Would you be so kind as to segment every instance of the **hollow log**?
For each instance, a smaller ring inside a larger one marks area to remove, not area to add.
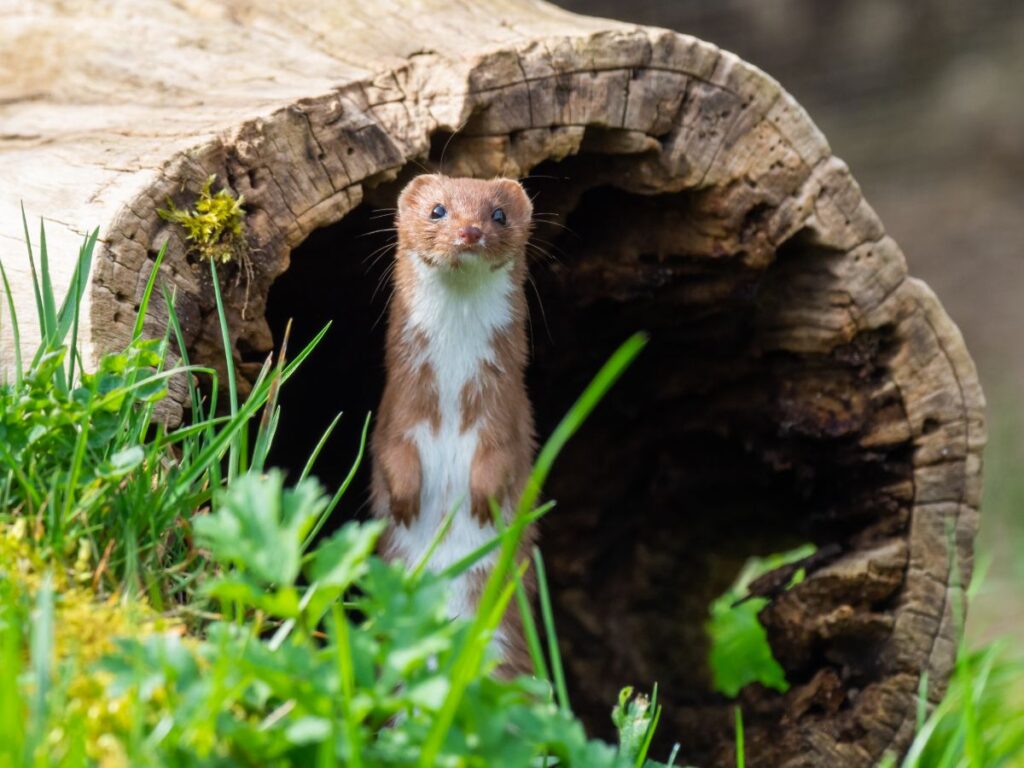
[[[324,318],[336,325],[286,397],[277,459],[292,464],[336,411],[373,408],[381,387],[382,321],[388,218],[377,218],[408,179],[426,167],[457,175],[521,177],[537,200],[530,388],[541,433],[547,432],[609,351],[634,330],[647,329],[652,343],[563,456],[547,491],[560,502],[541,530],[573,702],[593,733],[608,735],[608,710],[620,685],[661,686],[661,742],[681,741],[683,763],[732,766],[732,703],[710,691],[705,624],[709,602],[727,587],[746,558],[813,541],[820,553],[804,581],[788,591],[770,588],[762,620],[792,688],[784,694],[750,685],[742,694],[749,764],[769,766],[867,766],[907,747],[914,731],[918,683],[927,672],[929,702],[940,698],[954,662],[957,606],[969,575],[979,504],[984,399],[963,339],[929,288],[908,276],[903,256],[805,111],[773,79],[724,50],[683,34],[574,15],[533,0],[423,2],[126,0],[30,1],[6,11],[0,26],[0,246],[27,338],[34,307],[19,208],[44,219],[57,290],[66,287],[82,235],[95,226],[101,233],[82,319],[87,359],[125,343],[158,248],[169,244],[161,278],[174,290],[191,360],[217,366],[222,354],[209,269],[190,255],[181,229],[156,215],[168,200],[188,208],[207,178],[243,197],[251,274],[229,263],[221,270],[240,385],[251,382],[292,315],[298,344]],[[162,333],[168,312],[158,299],[145,322],[148,333]],[[321,463],[325,478],[351,456],[345,440],[336,457]],[[3,323],[3,365],[11,365],[10,323]]]

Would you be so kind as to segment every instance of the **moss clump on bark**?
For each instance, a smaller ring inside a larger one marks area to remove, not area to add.
[[[191,253],[200,259],[222,263],[235,261],[243,262],[247,255],[247,245],[244,233],[244,220],[246,212],[243,207],[244,196],[235,197],[225,188],[213,194],[212,187],[217,175],[210,175],[201,189],[193,210],[179,208],[168,198],[166,209],[158,209],[158,214],[161,218],[179,225],[184,229]]]

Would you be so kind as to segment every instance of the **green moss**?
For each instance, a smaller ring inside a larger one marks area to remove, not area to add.
[[[244,196],[235,197],[225,188],[213,194],[212,187],[217,175],[211,175],[204,184],[196,201],[194,210],[180,209],[168,198],[168,208],[156,211],[161,218],[181,226],[185,231],[189,246],[189,251],[200,259],[223,263],[243,260],[248,252],[243,228],[246,211],[242,207]]]

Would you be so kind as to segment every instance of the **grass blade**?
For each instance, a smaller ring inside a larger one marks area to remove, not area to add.
[[[25,757],[24,742],[25,738],[24,723],[26,708],[20,685],[22,679],[23,665],[22,627],[16,612],[16,595],[11,593],[6,585],[0,584],[0,650],[0,669],[4,670],[0,678],[0,761],[0,765],[13,766],[22,764]]]
[[[9,311],[12,330],[12,337],[14,348],[15,370],[15,383],[20,387],[24,375],[21,351],[20,331],[18,321],[16,308],[15,307],[7,274],[1,259],[0,262],[0,277],[2,277],[3,285]]]
[[[361,435],[357,454],[346,477],[303,541],[301,549],[304,552],[316,537],[339,503],[353,480],[361,464],[364,455],[370,422],[372,417],[372,413],[367,413]]]
[[[523,625],[523,629],[534,670],[535,677],[551,682],[551,675],[545,657],[537,628],[526,591],[521,579],[516,581],[516,595],[517,605]],[[546,582],[543,589],[547,589]]]
[[[75,379],[75,367],[79,352],[78,340],[80,316],[80,306],[83,293],[92,258],[92,252],[98,232],[97,228],[92,234],[90,243],[89,238],[80,250],[79,260],[72,278],[74,300],[73,305],[71,339],[68,368],[68,386],[73,388]],[[58,316],[63,319],[68,314],[67,305],[70,295],[65,298]]]
[[[646,762],[647,755],[649,751],[662,714],[663,709],[660,705],[656,705],[657,688],[655,687],[654,697],[651,704],[654,708],[654,713],[647,730],[645,734],[644,740],[637,755],[635,764],[636,768],[642,768]]]
[[[48,694],[51,686],[54,645],[54,597],[51,573],[47,573],[38,590],[30,628],[30,666],[33,689],[29,704],[29,729],[31,746],[38,746],[44,737],[48,715]]]
[[[209,262],[217,312],[221,332],[229,396],[230,414],[234,419],[238,414],[237,382],[235,372],[233,354],[233,346],[230,335],[216,265],[212,258]],[[231,442],[228,466],[228,477],[229,481],[237,475],[239,469],[240,455],[242,448],[240,430],[236,430],[235,435]]]
[[[166,253],[167,247],[166,241],[159,250],[149,276],[142,296],[140,300],[132,335],[132,341],[136,340],[142,337],[143,328],[149,305],[161,264]]]
[[[529,510],[535,505],[544,483],[557,456],[611,387],[618,379],[647,343],[647,336],[637,332],[618,348],[604,365],[556,428],[539,453],[521,498],[520,510]]]
[[[268,361],[253,387],[248,399],[239,409],[237,414],[231,417],[225,427],[211,439],[194,459],[192,465],[176,478],[175,498],[181,496],[208,470],[214,469],[218,460],[228,448],[228,443],[234,438],[237,431],[248,424],[250,419],[266,401],[270,390],[265,375],[270,366]],[[327,324],[281,372],[281,381],[286,382],[322,339],[331,326]],[[180,365],[175,371],[202,370],[193,366],[187,369]]]
[[[427,548],[415,564],[410,574],[413,580],[419,579],[425,570],[430,560],[440,543],[447,534],[451,526],[455,516],[464,501],[465,497],[459,498],[442,520],[434,534]]]
[[[262,472],[276,429],[279,410],[277,405],[281,380],[281,371],[287,359],[287,349],[291,331],[291,320],[287,323],[270,388],[269,398],[258,427],[251,468],[258,472]]]
[[[355,684],[354,666],[347,618],[342,607],[336,603],[331,607],[333,621],[332,626],[337,655],[339,678],[341,682],[341,712],[344,728],[343,732],[347,748],[348,764],[354,768],[361,768],[362,739],[358,724],[351,713],[351,704],[354,696]]]
[[[151,385],[159,381],[166,380],[181,374],[209,370],[199,366],[193,366],[187,367],[179,366],[168,370],[155,372],[141,381],[135,381],[118,388],[97,399],[91,406],[93,410],[101,410],[115,403],[134,391]]]
[[[61,343],[76,323],[81,302],[88,280],[99,230],[95,229],[83,240],[71,279],[68,292],[55,316],[55,343]],[[48,270],[48,264],[44,269],[44,279]]]
[[[339,412],[330,423],[323,433],[311,454],[307,460],[299,477],[299,484],[308,477],[312,471],[314,465],[326,443],[342,417],[342,412]]]
[[[544,564],[539,548],[534,547],[533,556],[538,584],[538,594],[540,603],[542,619],[548,643],[548,650],[550,661],[553,681],[559,706],[565,712],[571,711],[570,703],[560,654]]]
[[[46,349],[49,334],[40,288],[40,284],[35,262],[24,206],[22,204],[21,209],[23,228],[28,254],[38,317],[40,324],[40,335],[41,347],[37,357]]]
[[[181,325],[175,309],[176,293],[168,290],[166,285],[162,285],[161,290],[168,313],[168,321],[173,333],[182,365],[189,367],[189,361],[187,347]],[[202,411],[200,397],[194,381],[190,375],[187,380],[187,384],[193,409],[193,420],[198,419]]]
[[[489,541],[469,553],[440,572],[443,578],[453,579],[468,571],[485,556],[501,546],[505,539],[514,534],[508,526]],[[528,515],[526,521],[528,525],[538,520],[556,506],[556,502],[552,500],[539,507]]]
[[[734,709],[735,735],[736,763],[736,768],[745,768],[745,739],[742,713],[740,707],[736,706]]]
[[[55,298],[50,273],[44,223],[40,218],[40,244],[39,248],[41,292],[42,304],[46,319],[46,326],[48,330],[47,342],[52,346],[59,344]]]

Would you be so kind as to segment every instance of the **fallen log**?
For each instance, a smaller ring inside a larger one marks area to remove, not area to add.
[[[157,215],[169,202],[187,209],[208,178],[243,199],[248,270],[228,263],[221,271],[240,386],[252,381],[290,315],[301,325],[332,317],[336,328],[295,386],[281,458],[339,409],[372,408],[379,394],[382,297],[373,295],[384,266],[366,259],[388,240],[372,211],[389,208],[404,182],[426,167],[455,175],[524,177],[539,210],[530,387],[544,434],[609,351],[633,330],[647,329],[652,344],[565,454],[548,490],[560,503],[541,531],[574,704],[594,732],[604,732],[618,686],[661,684],[663,740],[682,742],[684,762],[731,766],[732,704],[710,691],[704,623],[709,603],[729,584],[746,558],[810,541],[827,554],[793,590],[772,589],[762,619],[793,688],[785,695],[751,686],[742,693],[751,765],[866,766],[907,746],[914,730],[919,680],[927,672],[929,701],[938,701],[953,666],[956,606],[969,573],[979,505],[983,396],[962,338],[928,287],[908,275],[902,254],[809,117],[776,81],[733,55],[684,34],[573,15],[533,0],[389,3],[313,0],[291,10],[274,2],[135,0],[55,4],[34,0],[4,15],[0,53],[0,249],[27,337],[33,302],[18,205],[45,220],[57,290],[66,287],[81,237],[97,225],[101,235],[81,323],[87,359],[125,342],[158,249],[169,244],[161,275],[174,290],[191,360],[218,366],[222,353],[209,269],[190,252],[181,228]],[[156,300],[145,329],[162,334],[168,310]],[[11,365],[10,324],[3,324],[2,363]],[[169,418],[179,418],[185,397],[179,392]]]

